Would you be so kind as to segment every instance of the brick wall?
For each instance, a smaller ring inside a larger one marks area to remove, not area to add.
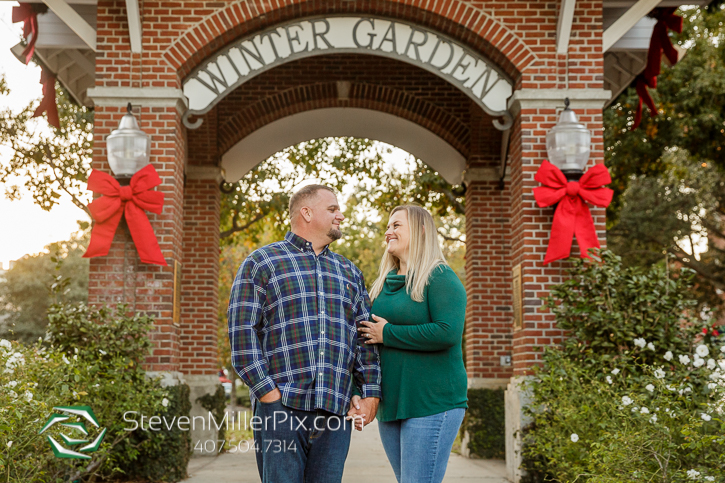
[[[127,235],[120,229],[108,257],[92,260],[89,291],[92,304],[125,302],[156,315],[155,350],[147,362],[153,370],[179,370],[191,374],[211,374],[215,370],[219,199],[215,181],[189,178],[184,186],[184,171],[191,165],[215,166],[224,152],[251,131],[291,113],[323,107],[350,106],[382,110],[416,122],[444,138],[467,158],[470,170],[495,168],[499,163],[501,133],[492,128],[491,120],[459,91],[427,72],[388,59],[349,55],[312,58],[280,66],[243,85],[204,117],[202,128],[186,133],[176,107],[140,107],[140,127],[153,136],[152,162],[165,181],[160,188],[167,196],[163,214],[149,216],[170,267],[140,265]],[[513,79],[517,89],[601,89],[603,65],[601,47],[601,1],[577,1],[569,53],[557,54],[555,48],[559,2],[427,0],[386,1],[296,0],[142,2],[143,54],[131,54],[124,2],[98,0],[97,86],[102,87],[180,87],[185,76],[209,55],[234,40],[280,22],[311,15],[354,12],[410,21],[440,31],[488,57]],[[564,100],[555,99],[545,106],[520,105],[510,140],[510,180],[503,192],[491,178],[470,182],[467,194],[467,271],[469,303],[466,334],[469,373],[473,377],[492,379],[509,377],[513,369],[499,366],[499,356],[514,353],[513,374],[523,374],[537,356],[534,347],[554,343],[562,337],[548,314],[539,311],[539,298],[562,279],[563,263],[541,266],[552,218],[552,209],[538,209],[533,201],[534,174],[545,155],[545,133],[556,121],[556,109]],[[123,115],[125,102],[96,107],[94,168],[107,170],[104,140]],[[523,330],[511,333],[511,268],[519,264],[523,267],[525,317]],[[576,112],[595,134],[592,162],[602,163],[601,109],[585,108]],[[172,318],[173,263],[177,259],[182,265],[182,317],[177,325]],[[337,80],[352,82],[348,100],[338,98]],[[604,237],[604,211],[593,210],[598,231]]]

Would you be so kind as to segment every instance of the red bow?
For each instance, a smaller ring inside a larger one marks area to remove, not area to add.
[[[94,200],[88,206],[95,222],[91,234],[91,238],[88,249],[83,256],[88,258],[107,255],[122,215],[125,214],[128,227],[142,262],[166,266],[167,264],[162,254],[153,230],[144,210],[160,214],[163,207],[164,193],[149,190],[162,182],[152,165],[147,165],[132,177],[129,186],[121,186],[113,177],[101,171],[93,170],[88,179],[88,189],[103,196]]]
[[[546,264],[569,256],[574,234],[580,244],[581,258],[588,258],[588,249],[600,247],[589,208],[584,201],[600,207],[607,207],[612,199],[613,191],[602,186],[611,183],[610,173],[603,164],[596,165],[587,171],[579,181],[567,181],[563,173],[554,165],[544,160],[534,179],[544,185],[533,189],[538,206],[545,207],[559,203],[555,212],[551,231],[551,235],[544,262]]]
[[[43,93],[43,97],[40,104],[36,109],[32,117],[36,117],[40,116],[47,111],[48,123],[58,129],[60,129],[59,117],[57,107],[55,85],[57,77],[44,66],[42,66],[40,83],[43,85],[42,91]]]
[[[24,22],[23,31],[23,35],[27,43],[25,48],[22,53],[25,58],[25,63],[28,64],[33,56],[37,37],[38,30],[37,13],[31,4],[27,3],[20,3],[20,6],[14,6],[12,12],[12,23],[16,23],[22,21]]]
[[[681,33],[683,25],[683,18],[674,14],[678,7],[659,9],[657,16],[657,22],[654,28],[649,47],[647,63],[644,72],[637,77],[636,84],[636,90],[639,97],[638,106],[635,113],[635,118],[632,131],[640,125],[642,117],[642,105],[644,100],[653,115],[657,113],[656,105],[646,87],[656,88],[657,78],[661,71],[662,54],[664,54],[673,66],[678,60],[678,52],[673,46],[667,33],[668,29]]]

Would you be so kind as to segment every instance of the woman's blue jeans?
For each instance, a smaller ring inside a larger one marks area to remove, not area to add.
[[[426,417],[405,419],[388,422],[379,422],[379,431],[384,448],[399,483],[440,483],[443,479],[452,447],[464,417],[465,409],[458,408]]]

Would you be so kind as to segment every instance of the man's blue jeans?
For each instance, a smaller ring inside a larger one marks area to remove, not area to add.
[[[260,419],[257,425],[253,426],[258,470],[263,483],[341,483],[345,462],[348,453],[352,429],[352,421],[346,421],[344,416],[338,416],[323,410],[305,411],[285,407],[279,400],[271,403],[256,402],[254,414]]]
[[[399,483],[439,483],[443,480],[451,450],[465,413],[465,408],[456,408],[442,413],[420,418],[412,418],[387,422],[379,422],[379,431],[385,451]]]

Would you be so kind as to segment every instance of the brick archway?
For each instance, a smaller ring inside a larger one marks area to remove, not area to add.
[[[199,129],[188,131],[189,165],[220,165],[220,161],[233,146],[263,127],[288,116],[312,110],[330,108],[350,108],[367,109],[389,114],[416,124],[449,145],[465,161],[475,149],[479,156],[494,160],[500,151],[501,133],[492,128],[491,119],[460,90],[438,77],[417,67],[394,60],[363,55],[332,54],[302,60],[283,65],[264,73],[239,87],[205,115]],[[472,130],[479,141],[478,145],[472,146]],[[259,158],[246,168],[250,169],[264,158]]]
[[[151,135],[151,161],[163,180],[158,189],[166,195],[163,214],[149,217],[169,267],[148,266],[139,262],[131,239],[120,231],[107,257],[91,260],[88,302],[97,304],[125,302],[156,317],[153,354],[146,361],[149,368],[192,385],[192,400],[216,389],[217,354],[220,157],[244,136],[290,114],[328,107],[355,106],[393,114],[424,127],[455,148],[466,160],[466,260],[468,303],[466,326],[467,364],[471,386],[505,386],[512,376],[524,375],[539,356],[538,347],[556,343],[560,334],[551,315],[538,310],[551,285],[563,280],[563,262],[542,267],[552,216],[551,210],[538,208],[533,200],[534,174],[546,153],[545,134],[554,124],[566,96],[582,121],[593,133],[591,163],[603,163],[602,108],[609,95],[603,91],[602,1],[575,2],[571,37],[565,52],[557,52],[556,41],[560,2],[541,0],[518,2],[499,0],[371,0],[367,2],[295,0],[206,0],[180,2],[141,1],[142,51],[131,51],[127,15],[122,1],[99,0],[97,11],[96,87],[88,93],[95,101],[94,168],[107,171],[106,136],[117,127],[128,101],[134,104],[141,128]],[[514,81],[514,94],[505,102],[515,121],[510,133],[508,151],[483,111],[444,80],[379,58],[351,77],[354,65],[346,65],[344,78],[332,65],[325,65],[325,78],[298,75],[333,58],[286,63],[247,81],[205,115],[202,128],[190,132],[181,121],[188,104],[181,88],[183,79],[205,59],[234,41],[278,24],[315,15],[349,13],[364,14],[408,22],[444,34],[491,61]],[[520,326],[514,327],[512,270],[521,275],[515,292],[520,298]],[[604,210],[594,209],[595,224],[604,239]],[[509,175],[500,186],[502,160],[506,158]],[[342,95],[337,82],[349,83],[346,96]]]

